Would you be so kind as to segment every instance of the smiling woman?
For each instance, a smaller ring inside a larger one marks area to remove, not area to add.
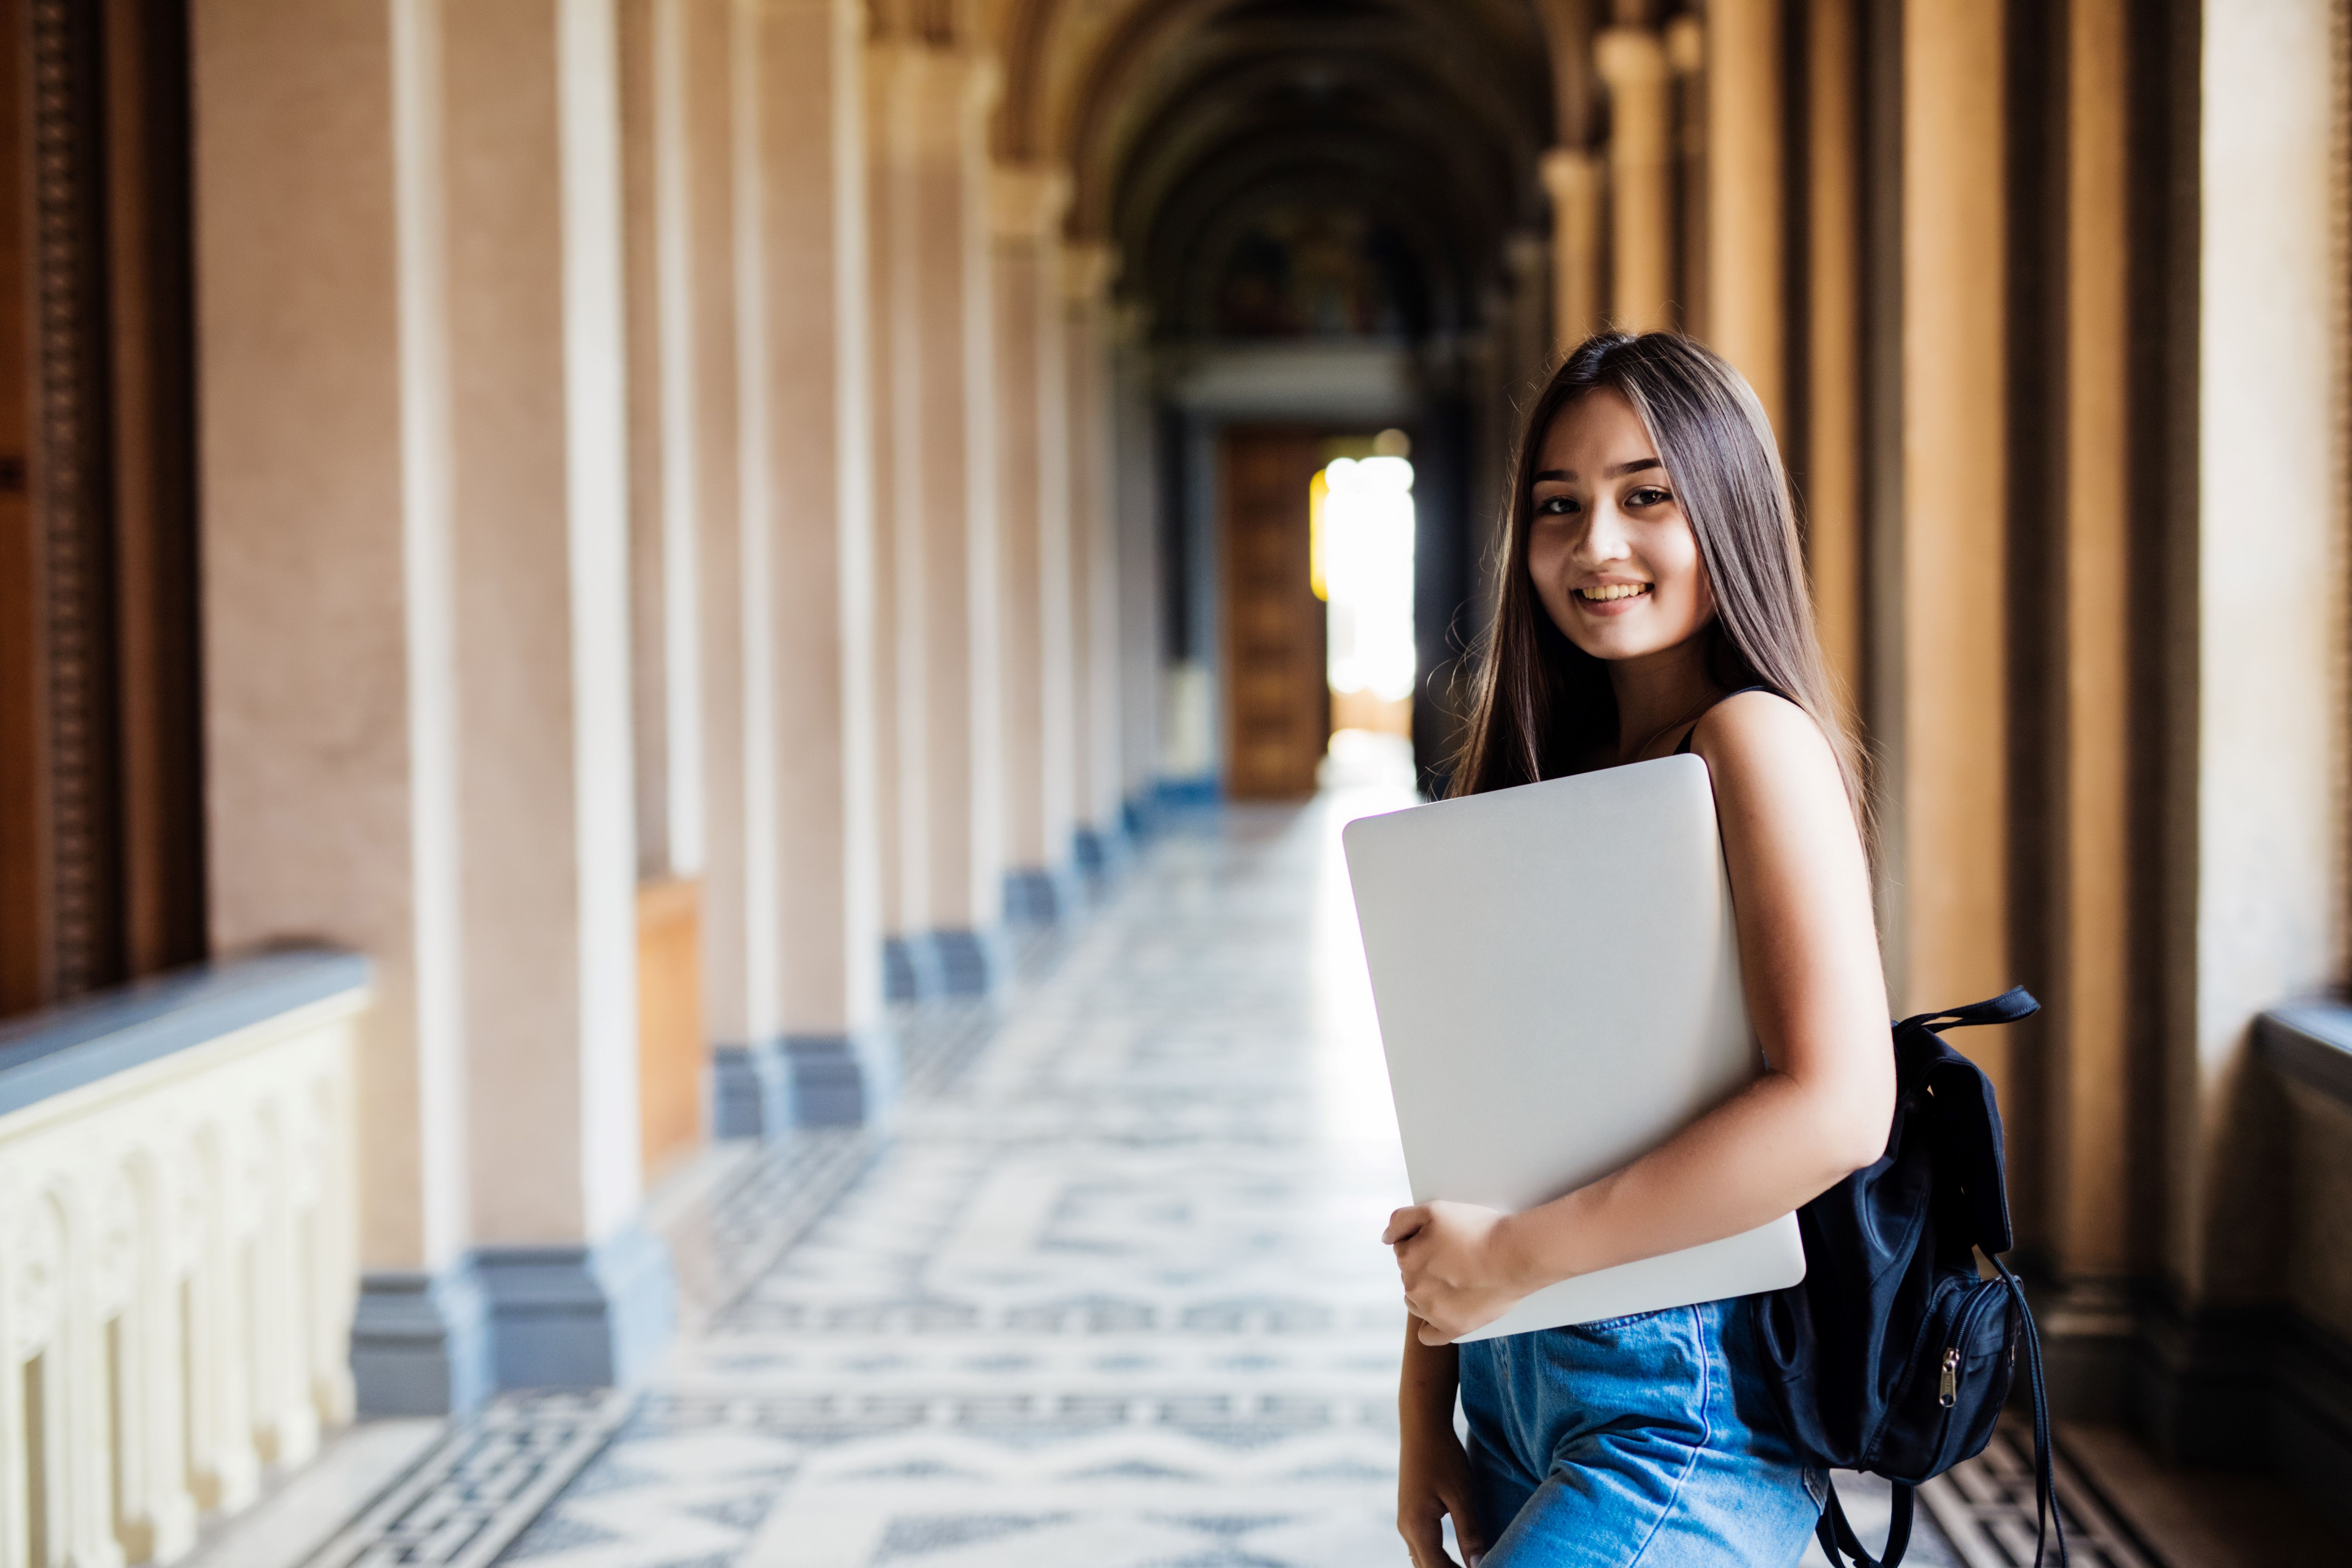
[[[1738,931],[1743,989],[1766,1070],[1654,1151],[1563,1196],[1516,1215],[1442,1200],[1397,1210],[1387,1231],[1412,1319],[1402,1374],[1400,1527],[1421,1568],[1440,1563],[1439,1515],[1450,1515],[1469,1563],[1515,1568],[1574,1563],[1794,1563],[1820,1516],[1827,1484],[1769,1411],[1769,1373],[1755,1358],[1748,1297],[1455,1345],[1536,1290],[1567,1279],[1727,1237],[1790,1214],[1880,1154],[1895,1097],[1886,1011],[1850,740],[1829,702],[1790,506],[1769,424],[1738,373],[1686,338],[1601,334],[1572,352],[1532,406],[1520,449],[1497,612],[1454,793],[1467,795],[1688,751],[1707,763]],[[1566,993],[1602,981],[1563,952],[1557,980]],[[1470,1429],[1466,1450],[1454,1435],[1456,1394]]]

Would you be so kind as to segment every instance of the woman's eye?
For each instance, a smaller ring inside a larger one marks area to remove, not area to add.
[[[1665,491],[1656,487],[1641,487],[1627,496],[1627,505],[1641,507],[1652,506],[1666,502],[1671,499]]]
[[[1572,497],[1556,495],[1538,501],[1534,510],[1538,515],[1571,515],[1578,510]]]

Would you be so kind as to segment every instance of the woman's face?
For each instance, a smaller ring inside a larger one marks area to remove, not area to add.
[[[1533,584],[1553,622],[1580,649],[1605,660],[1629,659],[1675,647],[1701,629],[1715,614],[1712,592],[1692,529],[1643,421],[1622,394],[1607,387],[1584,395],[1563,409],[1543,435],[1532,488],[1533,516],[1528,559]]]

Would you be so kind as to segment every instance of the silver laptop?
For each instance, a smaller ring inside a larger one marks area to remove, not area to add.
[[[1764,1065],[1747,1020],[1733,912],[1706,763],[1684,754],[1358,820],[1342,832],[1414,1201],[1461,1200],[1517,1213],[1562,1194],[1646,1152],[1749,1081]],[[1804,1258],[1793,1214],[1738,1236],[1563,1281],[1534,1293],[1465,1342],[1789,1287],[1803,1279]]]

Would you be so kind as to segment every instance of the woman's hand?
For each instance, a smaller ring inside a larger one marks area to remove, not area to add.
[[[1447,1343],[1500,1316],[1534,1287],[1512,1243],[1507,1215],[1475,1205],[1437,1202],[1394,1210],[1382,1239],[1394,1248],[1410,1310],[1421,1321],[1420,1339],[1430,1346]]]
[[[1443,1543],[1442,1518],[1451,1514],[1464,1564],[1475,1568],[1487,1545],[1472,1501],[1472,1479],[1467,1457],[1454,1432],[1449,1413],[1444,1419],[1408,1420],[1402,1434],[1397,1524],[1414,1568],[1452,1568]]]

